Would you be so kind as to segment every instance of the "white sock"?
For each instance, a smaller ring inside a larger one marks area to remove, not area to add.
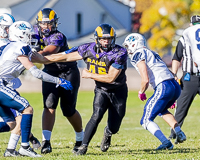
[[[160,130],[159,126],[154,122],[152,121],[151,120],[147,126],[147,130],[154,135],[157,130]]]
[[[48,130],[43,130],[42,133],[42,141],[46,140],[50,140],[51,136],[51,134],[52,132]]]
[[[84,134],[83,130],[80,132],[75,132],[76,136],[76,141],[82,141],[83,140]]]
[[[167,140],[166,136],[163,134],[159,127],[155,122],[152,121],[151,120],[147,126],[148,131],[151,133],[161,141],[161,143],[162,143]]]
[[[16,147],[20,137],[21,136],[16,134],[12,133],[11,132],[10,139],[9,140],[7,149],[16,149]]]
[[[21,143],[21,146],[27,147],[25,146],[30,146],[29,142],[24,142],[26,143]]]

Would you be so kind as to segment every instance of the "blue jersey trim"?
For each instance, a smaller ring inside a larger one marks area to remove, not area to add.
[[[24,46],[20,49],[22,53],[22,55],[24,55],[28,56],[31,51],[31,50],[30,46],[26,45],[28,46]]]
[[[124,65],[120,65],[120,64],[113,63],[112,66],[117,69],[124,69]]]

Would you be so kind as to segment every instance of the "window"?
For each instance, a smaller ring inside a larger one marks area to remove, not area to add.
[[[81,15],[82,16],[79,12],[77,15],[77,33],[80,34],[81,34],[81,19],[82,21],[81,17],[82,19]]]

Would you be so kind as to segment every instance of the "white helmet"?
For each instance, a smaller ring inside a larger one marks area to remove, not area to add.
[[[146,39],[140,34],[136,33],[132,33],[128,35],[125,39],[123,45],[127,50],[129,57],[132,57],[133,56],[135,51],[138,49],[142,48],[147,47],[146,44]]]
[[[3,38],[8,38],[8,34],[7,31],[8,27],[14,23],[15,21],[14,17],[11,15],[7,13],[2,13],[4,14],[0,14],[0,36]]]
[[[31,37],[34,32],[33,31],[32,25],[28,22],[24,21],[18,21],[14,23],[10,26],[9,31],[9,40],[14,41],[21,41],[27,43],[27,44],[31,45]]]

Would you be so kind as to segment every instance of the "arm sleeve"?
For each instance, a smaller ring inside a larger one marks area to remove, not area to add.
[[[178,44],[177,44],[175,53],[172,59],[172,60],[176,60],[180,62],[181,62],[183,56],[184,48],[184,44],[183,46],[184,42],[184,40],[182,37],[178,42]]]
[[[119,52],[116,54],[114,54],[118,56],[115,57],[114,63],[112,65],[114,68],[119,69],[124,69],[126,65],[127,61],[127,51],[123,48],[119,48]]]
[[[35,66],[34,66],[29,69],[29,70],[33,76],[37,78],[42,80],[42,81],[58,84],[59,82],[59,78],[57,77],[52,76],[40,70]]]

